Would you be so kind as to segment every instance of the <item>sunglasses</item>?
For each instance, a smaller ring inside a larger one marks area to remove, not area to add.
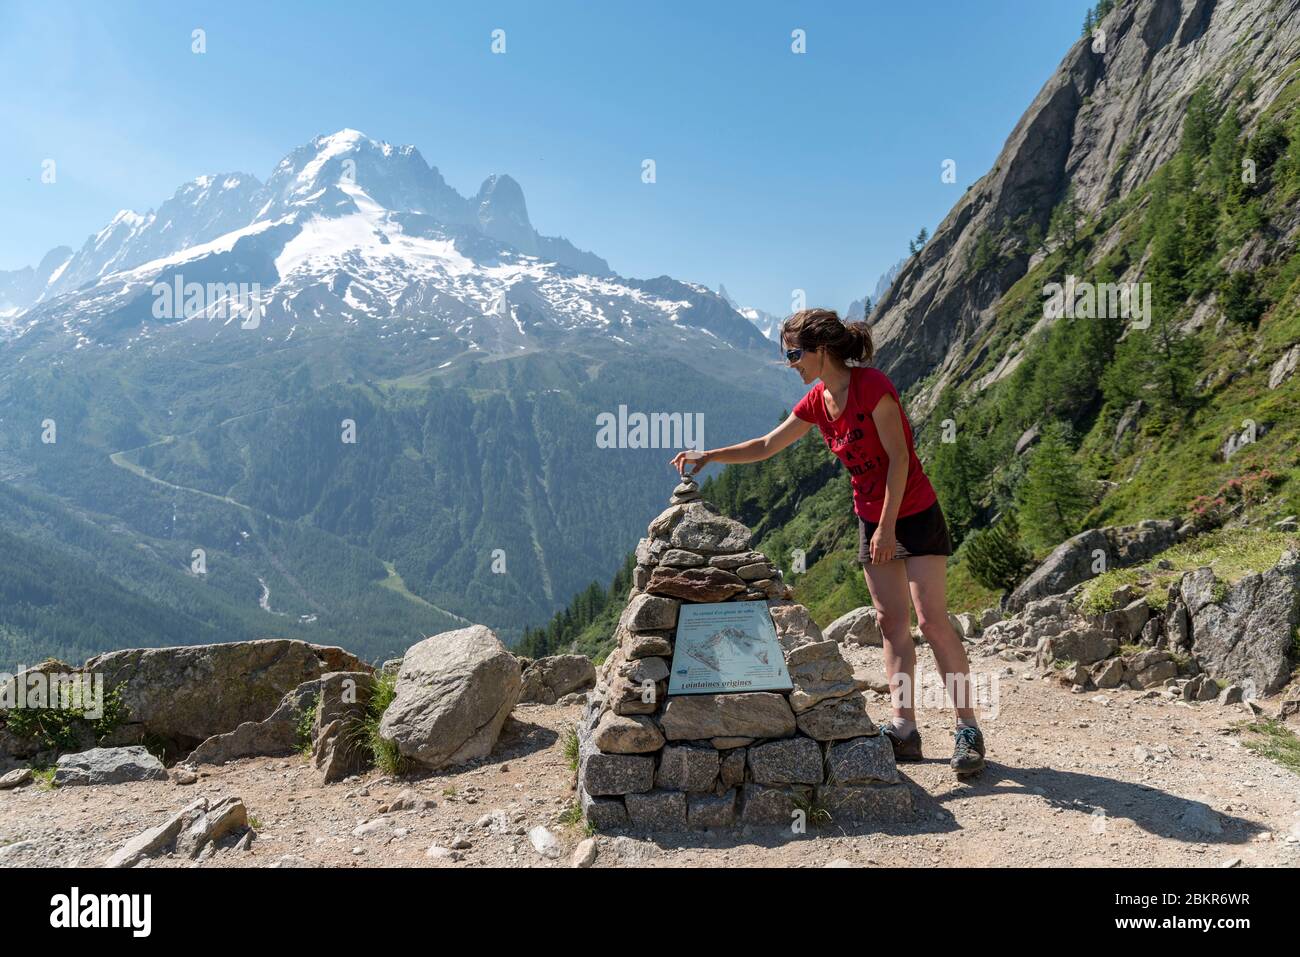
[[[784,355],[788,363],[793,363],[798,361],[804,353],[804,350],[800,348],[784,350]]]

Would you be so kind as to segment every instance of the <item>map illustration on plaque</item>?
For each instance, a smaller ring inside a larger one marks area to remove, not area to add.
[[[758,601],[684,604],[680,607],[668,692],[672,695],[769,690],[788,690],[792,688],[783,653],[766,603]]]

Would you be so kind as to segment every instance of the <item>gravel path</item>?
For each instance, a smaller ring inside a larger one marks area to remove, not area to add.
[[[947,766],[952,744],[949,716],[932,709],[920,715],[928,760],[901,767],[916,796],[917,818],[905,826],[845,829],[834,824],[799,835],[780,829],[685,833],[647,840],[644,835],[596,836],[596,866],[964,866],[1217,866],[1300,866],[1300,777],[1243,747],[1235,728],[1249,716],[1241,707],[1151,700],[1129,690],[1076,694],[1033,675],[1029,664],[976,657],[973,668],[984,682],[997,678],[997,708],[982,715],[991,764],[981,776],[958,783]],[[124,842],[199,797],[241,796],[258,829],[250,851],[222,848],[199,862],[164,855],[148,866],[569,866],[575,848],[585,836],[580,826],[559,823],[573,802],[572,779],[563,751],[564,732],[580,716],[578,707],[519,706],[488,763],[396,782],[378,774],[321,787],[304,757],[250,759],[204,770],[195,785],[157,782],[50,790],[38,785],[0,793],[0,866],[97,866]],[[433,806],[380,816],[377,810],[408,788]],[[846,653],[860,671],[881,675],[879,649],[851,648]],[[542,825],[558,839],[558,856],[549,858],[535,848],[528,832]],[[925,648],[918,651],[921,669],[934,669]],[[874,717],[888,713],[878,696],[870,706]],[[432,845],[445,850],[432,858],[426,853]]]

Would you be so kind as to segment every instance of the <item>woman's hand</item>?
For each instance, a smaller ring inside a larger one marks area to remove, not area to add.
[[[872,536],[870,542],[870,554],[872,564],[884,564],[894,559],[897,543],[894,526],[890,525],[880,524]]]
[[[684,475],[688,474],[693,475],[701,470],[711,460],[711,453],[707,451],[691,450],[685,450],[680,452],[671,460],[670,464],[678,469],[679,473]],[[684,467],[688,463],[695,465],[690,473],[684,473]]]

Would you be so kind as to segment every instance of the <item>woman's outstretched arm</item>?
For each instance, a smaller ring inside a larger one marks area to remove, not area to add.
[[[791,413],[779,426],[764,436],[726,447],[705,451],[684,451],[677,454],[669,463],[683,473],[687,463],[695,466],[689,474],[697,472],[710,462],[730,463],[735,464],[761,461],[770,457],[799,439],[812,427],[812,423],[804,420]]]

